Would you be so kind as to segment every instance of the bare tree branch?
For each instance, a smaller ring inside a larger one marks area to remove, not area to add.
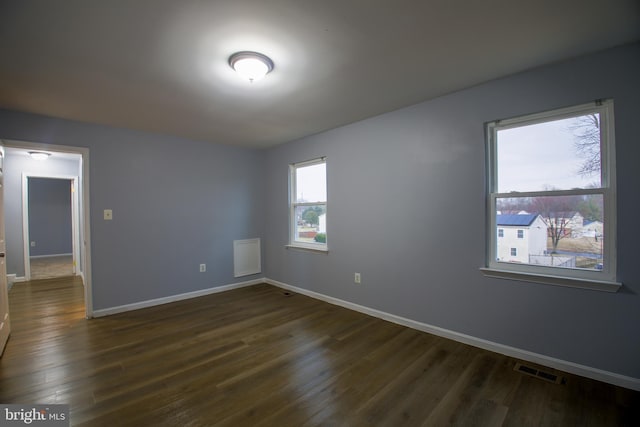
[[[574,144],[577,154],[585,160],[578,171],[579,175],[587,176],[600,173],[601,169],[601,154],[600,123],[599,114],[595,113],[577,117],[569,127],[574,136]]]

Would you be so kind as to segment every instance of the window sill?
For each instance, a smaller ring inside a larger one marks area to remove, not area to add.
[[[326,254],[329,252],[327,247],[320,247],[306,246],[293,244],[284,245],[286,249],[291,249],[307,251],[311,252],[322,253]]]
[[[572,278],[557,276],[541,275],[532,273],[508,271],[484,267],[480,269],[483,274],[488,277],[546,284],[560,286],[586,289],[614,293],[620,290],[623,283],[607,281],[601,281],[579,278]]]

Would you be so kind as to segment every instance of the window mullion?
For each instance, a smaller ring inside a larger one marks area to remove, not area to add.
[[[497,198],[524,198],[537,197],[560,196],[568,196],[591,195],[604,194],[606,190],[605,186],[596,188],[590,188],[566,190],[541,191],[529,192],[519,192],[497,193],[493,193],[491,194]]]
[[[317,202],[294,202],[293,205],[296,206],[314,206],[321,205],[326,206],[326,202],[323,202],[319,201]]]

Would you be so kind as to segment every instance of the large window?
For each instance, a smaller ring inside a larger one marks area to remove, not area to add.
[[[310,249],[327,250],[327,191],[326,168],[326,158],[321,158],[290,165],[290,245]]]
[[[488,249],[486,274],[502,277],[555,284],[616,291],[620,285],[616,280],[615,238],[616,234],[615,177],[613,125],[613,101],[598,101],[590,104],[489,123],[487,127],[488,157]]]

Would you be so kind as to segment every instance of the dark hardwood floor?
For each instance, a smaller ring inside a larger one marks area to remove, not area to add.
[[[281,290],[266,284],[92,320],[84,320],[83,286],[77,277],[18,283],[9,291],[13,331],[0,365],[0,403],[69,403],[72,425],[101,426],[443,426],[639,426],[640,393],[564,373],[566,384],[554,384],[513,371],[514,359],[410,329],[300,295],[287,295]]]

